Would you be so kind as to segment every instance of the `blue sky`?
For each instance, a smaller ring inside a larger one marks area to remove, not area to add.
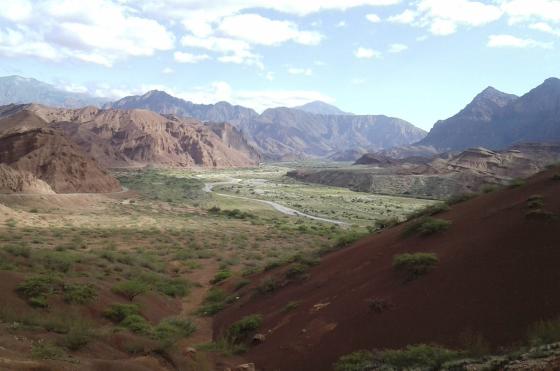
[[[560,76],[560,0],[511,0],[481,1],[459,0],[281,0],[273,1],[251,0],[87,0],[11,0],[0,7],[0,74],[33,77],[69,90],[116,98],[157,88],[198,103],[212,103],[223,100],[261,110],[268,107],[297,105],[319,99],[336,105],[344,110],[360,114],[385,114],[402,118],[428,130],[436,120],[452,116],[489,84],[509,93],[523,94],[550,76]]]

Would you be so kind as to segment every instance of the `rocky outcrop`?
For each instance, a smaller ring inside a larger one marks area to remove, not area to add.
[[[91,158],[85,155],[77,145],[69,141],[61,132],[48,128],[40,128],[6,135],[0,138],[0,162],[16,170],[22,174],[29,174],[49,185],[51,189],[58,193],[84,193],[115,192],[121,190],[119,182],[104,170]],[[37,183],[32,188],[44,189],[48,192],[43,183]],[[20,180],[32,179],[25,175],[20,175]],[[23,192],[23,188],[19,188]]]
[[[30,115],[41,121],[34,127],[47,127],[56,129],[79,146],[81,150],[105,167],[169,166],[174,167],[220,167],[255,166],[260,160],[260,154],[250,146],[237,129],[228,124],[212,124],[206,125],[197,120],[181,118],[171,115],[164,116],[147,110],[103,110],[93,107],[88,107],[81,109],[60,109],[31,104],[11,107],[5,110],[4,118],[0,108],[0,136],[6,126],[5,134],[15,131],[6,122],[16,122],[15,126],[23,127],[23,121],[17,116]]]
[[[504,151],[494,151],[483,148],[471,148],[457,154],[444,154],[431,159],[421,158],[389,159],[380,155],[363,156],[361,163],[366,163],[371,166],[335,168],[331,169],[311,170],[301,169],[287,174],[292,177],[303,181],[350,188],[354,190],[366,192],[399,195],[410,195],[433,198],[444,199],[456,194],[480,191],[487,184],[506,184],[516,178],[524,178],[543,170],[549,165],[560,161],[560,144],[527,143],[514,146]]]
[[[54,193],[50,186],[45,182],[39,179],[32,174],[26,171],[18,171],[4,164],[0,164],[0,193],[25,193],[50,194]]]

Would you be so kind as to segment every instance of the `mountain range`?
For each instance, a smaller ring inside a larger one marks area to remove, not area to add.
[[[193,117],[203,121],[228,122],[237,127],[245,134],[250,143],[260,151],[266,158],[276,160],[294,159],[310,157],[326,157],[334,153],[347,150],[378,150],[412,143],[424,138],[424,131],[403,120],[380,115],[357,115],[347,114],[335,107],[321,102],[315,102],[295,108],[280,107],[265,110],[261,115],[250,109],[239,106],[234,106],[226,102],[220,102],[214,105],[200,105],[177,98],[160,91],[152,91],[143,95],[127,97],[107,105],[106,107],[122,109],[133,109],[137,108],[148,109],[161,114],[170,114],[186,117]]]
[[[50,106],[69,108],[78,108],[91,105],[94,106],[100,106],[109,100],[108,99],[95,97],[84,93],[70,92],[32,78],[28,78],[19,76],[6,76],[0,78],[0,105],[34,103],[38,103]]]
[[[437,122],[425,138],[417,143],[423,146],[432,146],[440,152],[461,150],[471,147],[483,147],[491,149],[502,149],[520,142],[549,142],[560,141],[560,80],[556,78],[549,78],[537,87],[520,97],[498,91],[494,88],[489,87],[479,94],[462,110],[451,118]]]

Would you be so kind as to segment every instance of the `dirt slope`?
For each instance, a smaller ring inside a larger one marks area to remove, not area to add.
[[[219,315],[215,322],[215,338],[228,325],[246,315],[256,313],[264,314],[264,324],[260,330],[268,336],[263,344],[252,347],[245,357],[247,361],[255,362],[259,370],[329,370],[340,355],[361,349],[384,348],[399,348],[408,344],[432,342],[459,348],[461,335],[467,331],[479,333],[495,347],[512,345],[525,340],[528,327],[537,320],[554,318],[560,314],[560,271],[557,266],[560,261],[560,221],[526,219],[527,199],[534,194],[542,195],[546,210],[560,214],[560,181],[551,178],[560,168],[535,175],[522,187],[493,192],[455,206],[450,211],[437,216],[453,222],[449,230],[429,237],[402,237],[405,224],[362,240],[351,247],[325,257],[319,265],[311,269],[309,279],[289,284],[271,295],[257,296],[248,293],[236,304]],[[432,252],[438,255],[439,263],[433,271],[414,281],[405,284],[392,268],[393,255],[407,252]],[[391,303],[391,309],[379,314],[370,311],[367,300],[374,298],[384,299]],[[283,311],[286,303],[300,302],[295,311]]]

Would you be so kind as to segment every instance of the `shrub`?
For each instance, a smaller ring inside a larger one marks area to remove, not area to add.
[[[120,325],[128,329],[133,332],[143,334],[149,334],[151,330],[151,326],[146,320],[145,318],[140,315],[136,314],[130,314],[125,319],[120,322]]]
[[[65,273],[69,271],[71,267],[75,260],[73,256],[68,253],[64,252],[57,251],[53,251],[45,254],[42,258],[42,262],[46,269],[60,272]]]
[[[420,369],[424,368],[433,369],[440,369],[444,363],[459,358],[460,353],[437,346],[421,344],[416,345],[411,345],[402,350],[386,350],[380,353],[380,358],[384,364],[394,367],[399,370],[406,369]]]
[[[188,282],[182,279],[171,279],[161,280],[156,283],[156,289],[160,292],[168,296],[173,297],[184,297],[189,294],[190,288]]]
[[[389,309],[391,305],[389,301],[387,299],[381,298],[372,298],[367,300],[368,306],[371,311],[379,314],[384,312]]]
[[[17,245],[9,245],[5,247],[5,250],[12,255],[18,257],[22,257],[29,258],[31,254],[31,248],[28,246],[21,244]]]
[[[544,201],[543,196],[539,195],[533,195],[529,197],[527,201],[527,207],[530,209],[539,209],[543,207],[544,207]]]
[[[232,276],[232,273],[230,271],[226,270],[221,270],[223,271],[219,271],[210,282],[212,284],[216,284],[221,282],[227,279]]]
[[[137,315],[140,311],[140,307],[136,304],[113,304],[103,312],[104,316],[109,319],[116,322],[120,322],[130,315]]]
[[[513,179],[508,185],[509,188],[518,188],[523,186],[526,184],[525,180],[521,179]]]
[[[292,265],[289,268],[286,273],[286,278],[289,279],[295,279],[302,278],[307,275],[308,266],[305,265],[300,263],[296,263]]]
[[[384,218],[376,220],[375,223],[374,228],[377,230],[381,229],[390,228],[400,223],[399,219],[395,217],[391,217],[393,218]],[[374,231],[369,231],[372,232]]]
[[[92,335],[91,329],[84,325],[79,326],[75,326],[71,327],[68,333],[61,340],[60,344],[71,351],[75,351],[80,349],[87,345],[91,341]]]
[[[226,337],[230,342],[234,343],[238,343],[243,341],[247,339],[250,334],[258,329],[262,324],[263,320],[261,314],[254,314],[245,317],[238,321],[232,324],[228,329],[226,333]]]
[[[467,201],[474,198],[478,196],[478,194],[476,193],[462,193],[464,194],[459,194],[451,196],[447,201],[448,206],[449,205],[453,205]]]
[[[62,285],[62,281],[59,277],[51,275],[40,275],[27,278],[25,281],[18,285],[17,290],[23,297],[25,297],[30,305],[40,307],[47,307],[47,296],[60,292]]]
[[[556,181],[560,181],[560,174],[555,174],[552,176],[552,180]]]
[[[529,330],[529,341],[531,345],[536,346],[549,344],[560,341],[560,318],[552,320],[546,320],[540,321],[531,326]]]
[[[94,286],[90,284],[77,284],[65,284],[63,289],[63,293],[64,299],[67,303],[74,304],[86,304],[92,301],[96,298],[97,294],[96,290]]]
[[[450,210],[450,208],[447,203],[441,202],[434,204],[426,207],[413,213],[409,218],[410,219],[418,218],[421,217],[430,216],[446,211]]]
[[[491,353],[491,347],[489,343],[483,336],[481,333],[470,331],[472,330],[467,330],[460,335],[460,339],[461,343],[466,355],[470,357],[476,358],[480,358],[487,355]]]
[[[404,231],[404,236],[409,236],[414,234],[418,234],[424,236],[435,234],[435,233],[447,230],[450,226],[451,222],[446,220],[428,217],[429,218],[423,218],[415,222],[412,222]]]
[[[185,320],[181,319],[172,318],[170,319],[166,319],[160,322],[154,329],[154,337],[160,341],[161,341],[163,345],[167,347],[172,345],[178,340],[182,338],[187,337],[191,335],[196,331],[196,327],[193,322],[189,320]]]
[[[368,351],[362,350],[340,357],[338,361],[334,365],[334,371],[366,371],[372,369],[374,365],[373,358],[373,354]]]
[[[117,294],[121,295],[131,301],[137,296],[148,291],[149,288],[147,284],[138,280],[130,280],[123,282],[113,286],[112,291]]]
[[[282,310],[283,312],[287,312],[291,311],[295,309],[299,306],[299,302],[295,301],[292,301],[285,305],[283,309]]]
[[[210,316],[215,314],[219,312],[224,309],[227,303],[233,300],[231,296],[227,296],[225,292],[218,288],[211,288],[203,302],[201,307],[197,310],[197,314],[205,316]]]
[[[257,288],[257,292],[261,294],[266,294],[271,293],[276,290],[278,285],[276,281],[272,278],[267,278],[261,282]]]
[[[250,284],[251,282],[250,280],[246,279],[241,279],[236,283],[235,288],[234,290],[237,291],[246,286]]]
[[[549,211],[543,209],[537,208],[533,209],[530,209],[525,215],[527,219],[541,220],[545,220],[544,221],[557,219],[558,217],[557,215]]]
[[[403,253],[405,254],[395,255],[393,262],[393,266],[395,270],[404,272],[407,280],[413,280],[427,273],[434,268],[434,267],[439,261],[436,255],[432,253]]]
[[[45,342],[39,342],[34,344],[33,344],[31,352],[33,358],[40,359],[61,360],[66,358],[66,354],[63,349],[51,343]]]

